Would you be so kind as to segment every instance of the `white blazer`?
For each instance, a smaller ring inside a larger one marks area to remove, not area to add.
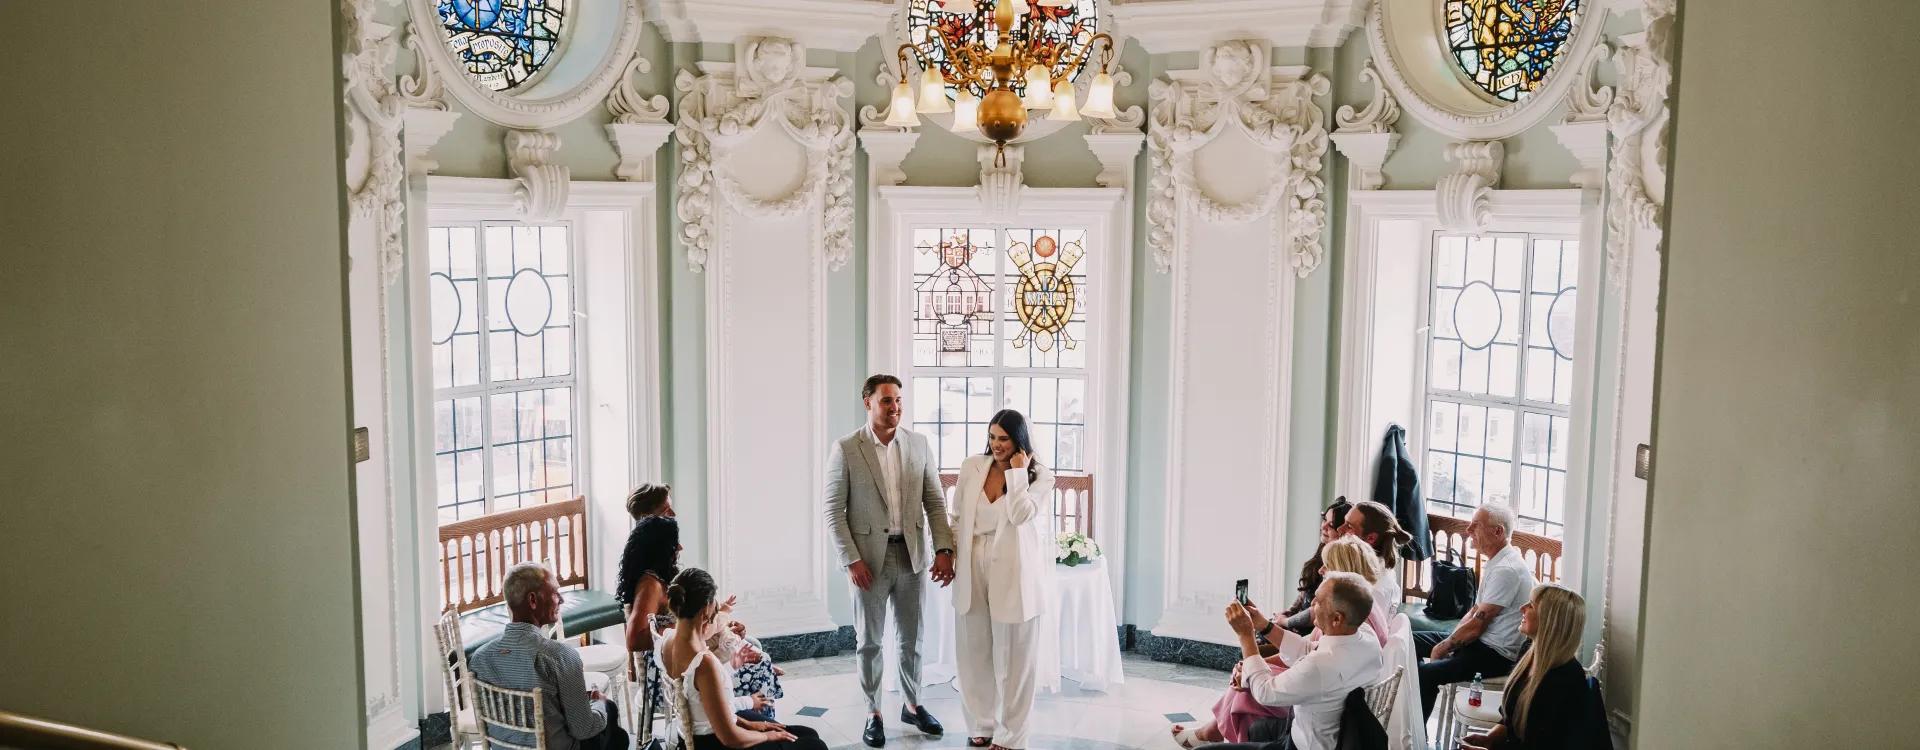
[[[1026,467],[1006,471],[1006,492],[997,502],[1007,504],[994,538],[994,558],[985,584],[993,621],[1005,623],[1022,623],[1042,613],[1048,589],[1046,577],[1053,575],[1053,539],[1048,533],[1054,482],[1053,474],[1045,466],[1033,465],[1038,480],[1029,483]],[[954,596],[955,613],[965,614],[972,608],[973,542],[976,504],[986,502],[985,482],[992,465],[991,456],[977,455],[965,459],[959,472],[950,509],[956,549]]]

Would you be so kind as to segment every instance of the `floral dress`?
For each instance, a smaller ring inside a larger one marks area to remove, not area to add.
[[[774,663],[756,639],[748,638],[747,643],[762,658],[757,662],[740,665],[734,672],[734,695],[743,697],[759,694],[771,699],[784,698],[784,693],[778,677],[774,670]],[[771,704],[762,712],[768,721],[775,720],[775,708]]]

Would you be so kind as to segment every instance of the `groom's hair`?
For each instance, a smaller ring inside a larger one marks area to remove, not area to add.
[[[897,387],[904,388],[900,379],[890,374],[875,374],[866,379],[862,389],[862,399],[870,397],[883,385],[892,385]]]

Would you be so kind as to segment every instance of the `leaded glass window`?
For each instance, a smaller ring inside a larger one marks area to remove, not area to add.
[[[1582,0],[1443,0],[1447,45],[1457,67],[1476,87],[1496,100],[1518,102],[1542,86],[1569,43],[1583,10]]]
[[[998,32],[991,21],[995,0],[907,0],[908,35],[920,65],[931,65],[942,72],[950,86],[965,83],[976,96],[985,96],[985,87],[992,81],[964,80],[951,63],[947,50],[949,43],[992,50],[998,42]],[[1036,40],[1030,49],[1048,54],[1059,49],[1059,60],[1050,72],[1055,77],[1065,75],[1070,81],[1083,70],[1098,21],[1097,0],[1068,0],[1063,6],[1048,6],[1030,1],[1027,15],[1016,17],[1011,34],[1017,38]],[[1023,71],[1016,71],[1012,81],[1014,92],[1024,95]]]
[[[437,0],[437,11],[451,52],[474,82],[492,91],[510,91],[530,83],[545,69],[562,42],[569,11],[569,0]]]
[[[929,437],[943,471],[956,471],[967,456],[985,450],[987,422],[1001,408],[1015,408],[1027,417],[1035,450],[1042,461],[1059,472],[1084,472],[1091,450],[1087,443],[1089,266],[1086,230],[1077,228],[993,228],[949,226],[915,229],[912,249],[912,377],[908,394],[913,429]]]
[[[575,497],[576,358],[570,227],[488,223],[430,227],[428,234],[428,290],[439,516],[443,523],[503,510]]]
[[[1431,510],[1465,517],[1482,504],[1495,503],[1513,507],[1522,530],[1558,538],[1563,533],[1575,368],[1586,365],[1575,358],[1577,287],[1579,248],[1575,240],[1540,236],[1499,234],[1474,236],[1440,235],[1434,240],[1430,294],[1426,397],[1427,429],[1424,485]]]

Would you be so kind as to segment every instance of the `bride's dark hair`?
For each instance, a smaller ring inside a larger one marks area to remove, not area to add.
[[[1030,482],[1038,481],[1037,470],[1039,459],[1034,453],[1027,421],[1021,413],[1012,409],[1003,409],[994,414],[989,422],[989,427],[999,425],[1013,443],[1016,451],[1023,452],[1030,456],[1027,470]],[[992,455],[991,437],[982,454]]]

